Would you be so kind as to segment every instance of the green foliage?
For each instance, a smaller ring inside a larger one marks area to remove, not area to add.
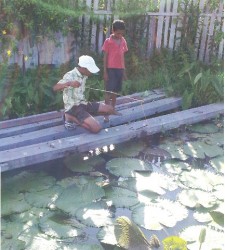
[[[200,232],[199,239],[200,245],[199,250],[200,250],[202,245],[205,241],[206,233],[206,229],[204,228],[202,228]]]
[[[125,249],[137,249],[150,250],[150,244],[145,237],[145,236],[138,226],[134,223],[128,218],[124,216],[123,216],[116,218],[115,233],[119,246]]]
[[[186,241],[181,238],[180,238],[177,236],[170,236],[162,240],[163,244],[164,250],[187,250],[187,245]]]
[[[2,68],[6,73],[1,72],[0,76],[6,74],[5,78],[0,79],[0,86],[4,86],[5,80],[7,80],[7,92],[3,98],[2,105],[2,116],[6,118],[13,118],[33,114],[44,112],[52,110],[57,110],[63,107],[62,102],[62,98],[61,93],[53,93],[52,88],[55,83],[59,80],[62,74],[63,65],[60,69],[52,69],[47,65],[38,67],[34,69],[29,69],[23,74],[22,70],[17,67],[13,68],[14,69],[9,68],[5,71],[4,67]]]

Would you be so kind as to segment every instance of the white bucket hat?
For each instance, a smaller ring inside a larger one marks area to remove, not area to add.
[[[97,73],[100,69],[97,67],[93,58],[89,56],[85,55],[81,56],[80,55],[78,65],[81,67],[87,68],[91,73]]]

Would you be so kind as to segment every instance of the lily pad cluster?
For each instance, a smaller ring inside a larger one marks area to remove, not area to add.
[[[65,158],[64,162],[65,168],[71,170],[71,175],[65,178],[57,180],[46,172],[32,171],[22,171],[18,174],[2,177],[2,210],[1,219],[2,249],[37,249],[40,245],[45,249],[53,250],[64,249],[94,250],[105,249],[110,246],[110,249],[152,249],[156,247],[167,249],[223,249],[224,185],[223,181],[224,167],[222,149],[223,142],[219,139],[222,132],[213,125],[205,130],[199,126],[191,126],[189,135],[173,138],[169,137],[164,139],[161,144],[153,148],[140,141],[120,145],[116,149],[113,156],[112,152],[87,158],[77,154]],[[174,231],[177,235],[158,239],[157,234],[166,230]],[[88,230],[94,230],[96,235],[95,240]],[[186,225],[178,230],[174,230],[177,225]],[[191,216],[194,223],[189,226],[188,221]],[[147,237],[143,230],[150,232],[151,237]],[[126,214],[120,216],[117,211]],[[129,214],[130,218],[125,215]]]

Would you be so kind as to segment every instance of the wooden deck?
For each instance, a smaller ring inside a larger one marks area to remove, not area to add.
[[[143,93],[139,93],[124,97],[118,98],[117,110],[121,112],[123,116],[111,116],[110,124],[103,122],[103,117],[96,117],[104,128],[99,134],[92,134],[80,127],[73,131],[69,131],[65,130],[62,120],[62,111],[56,112],[52,112],[11,120],[4,121],[0,122],[0,162],[1,172],[51,160],[63,157],[71,153],[78,152],[85,152],[95,148],[127,141],[133,138],[149,135],[176,128],[182,125],[191,124],[210,119],[224,112],[224,104],[212,104],[184,111],[173,112],[181,106],[181,98],[173,98],[175,97],[166,98],[164,94],[160,89]],[[159,115],[162,112],[167,114],[151,118],[148,117]]]

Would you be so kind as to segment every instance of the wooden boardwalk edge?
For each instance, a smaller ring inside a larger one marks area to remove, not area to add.
[[[102,116],[97,118],[104,128],[111,126],[115,126],[141,119],[159,113],[181,107],[182,98],[177,98],[172,97],[158,100],[153,102],[140,105],[132,107],[133,108],[125,109],[120,111],[123,116],[110,116],[110,123],[104,123]],[[51,140],[63,138],[76,135],[82,133],[87,133],[83,128],[79,127],[74,131],[66,131],[63,125],[59,125],[61,126],[56,126],[31,132],[25,133],[3,138],[0,138],[0,151],[14,148],[33,144]]]
[[[28,125],[36,123],[40,123],[53,120],[57,118],[60,118],[60,122],[62,116],[63,110],[58,110],[60,111],[55,111],[33,115],[28,116],[20,118],[7,120],[3,121],[0,121],[0,129],[7,129],[18,126]],[[135,103],[130,105],[130,106],[140,104],[140,100],[145,98],[146,100],[143,101],[148,102],[160,99],[165,97],[165,93],[160,89],[156,89],[154,90],[147,91],[145,92],[135,93],[130,95],[119,97],[118,96],[117,107],[120,109],[118,110],[123,109],[129,107],[129,103]],[[135,102],[136,99],[136,104]]]
[[[127,141],[133,138],[137,138],[177,128],[181,126],[196,123],[216,117],[216,116],[224,113],[224,103],[219,103],[217,104],[213,104],[169,114],[158,117],[140,121],[103,130],[98,134],[82,134],[66,138],[40,143],[34,145],[26,146],[14,149],[3,151],[0,152],[0,162],[1,172],[10,170],[30,165],[64,157],[69,154],[77,152],[85,152],[98,147],[101,147],[112,144],[116,144]]]

